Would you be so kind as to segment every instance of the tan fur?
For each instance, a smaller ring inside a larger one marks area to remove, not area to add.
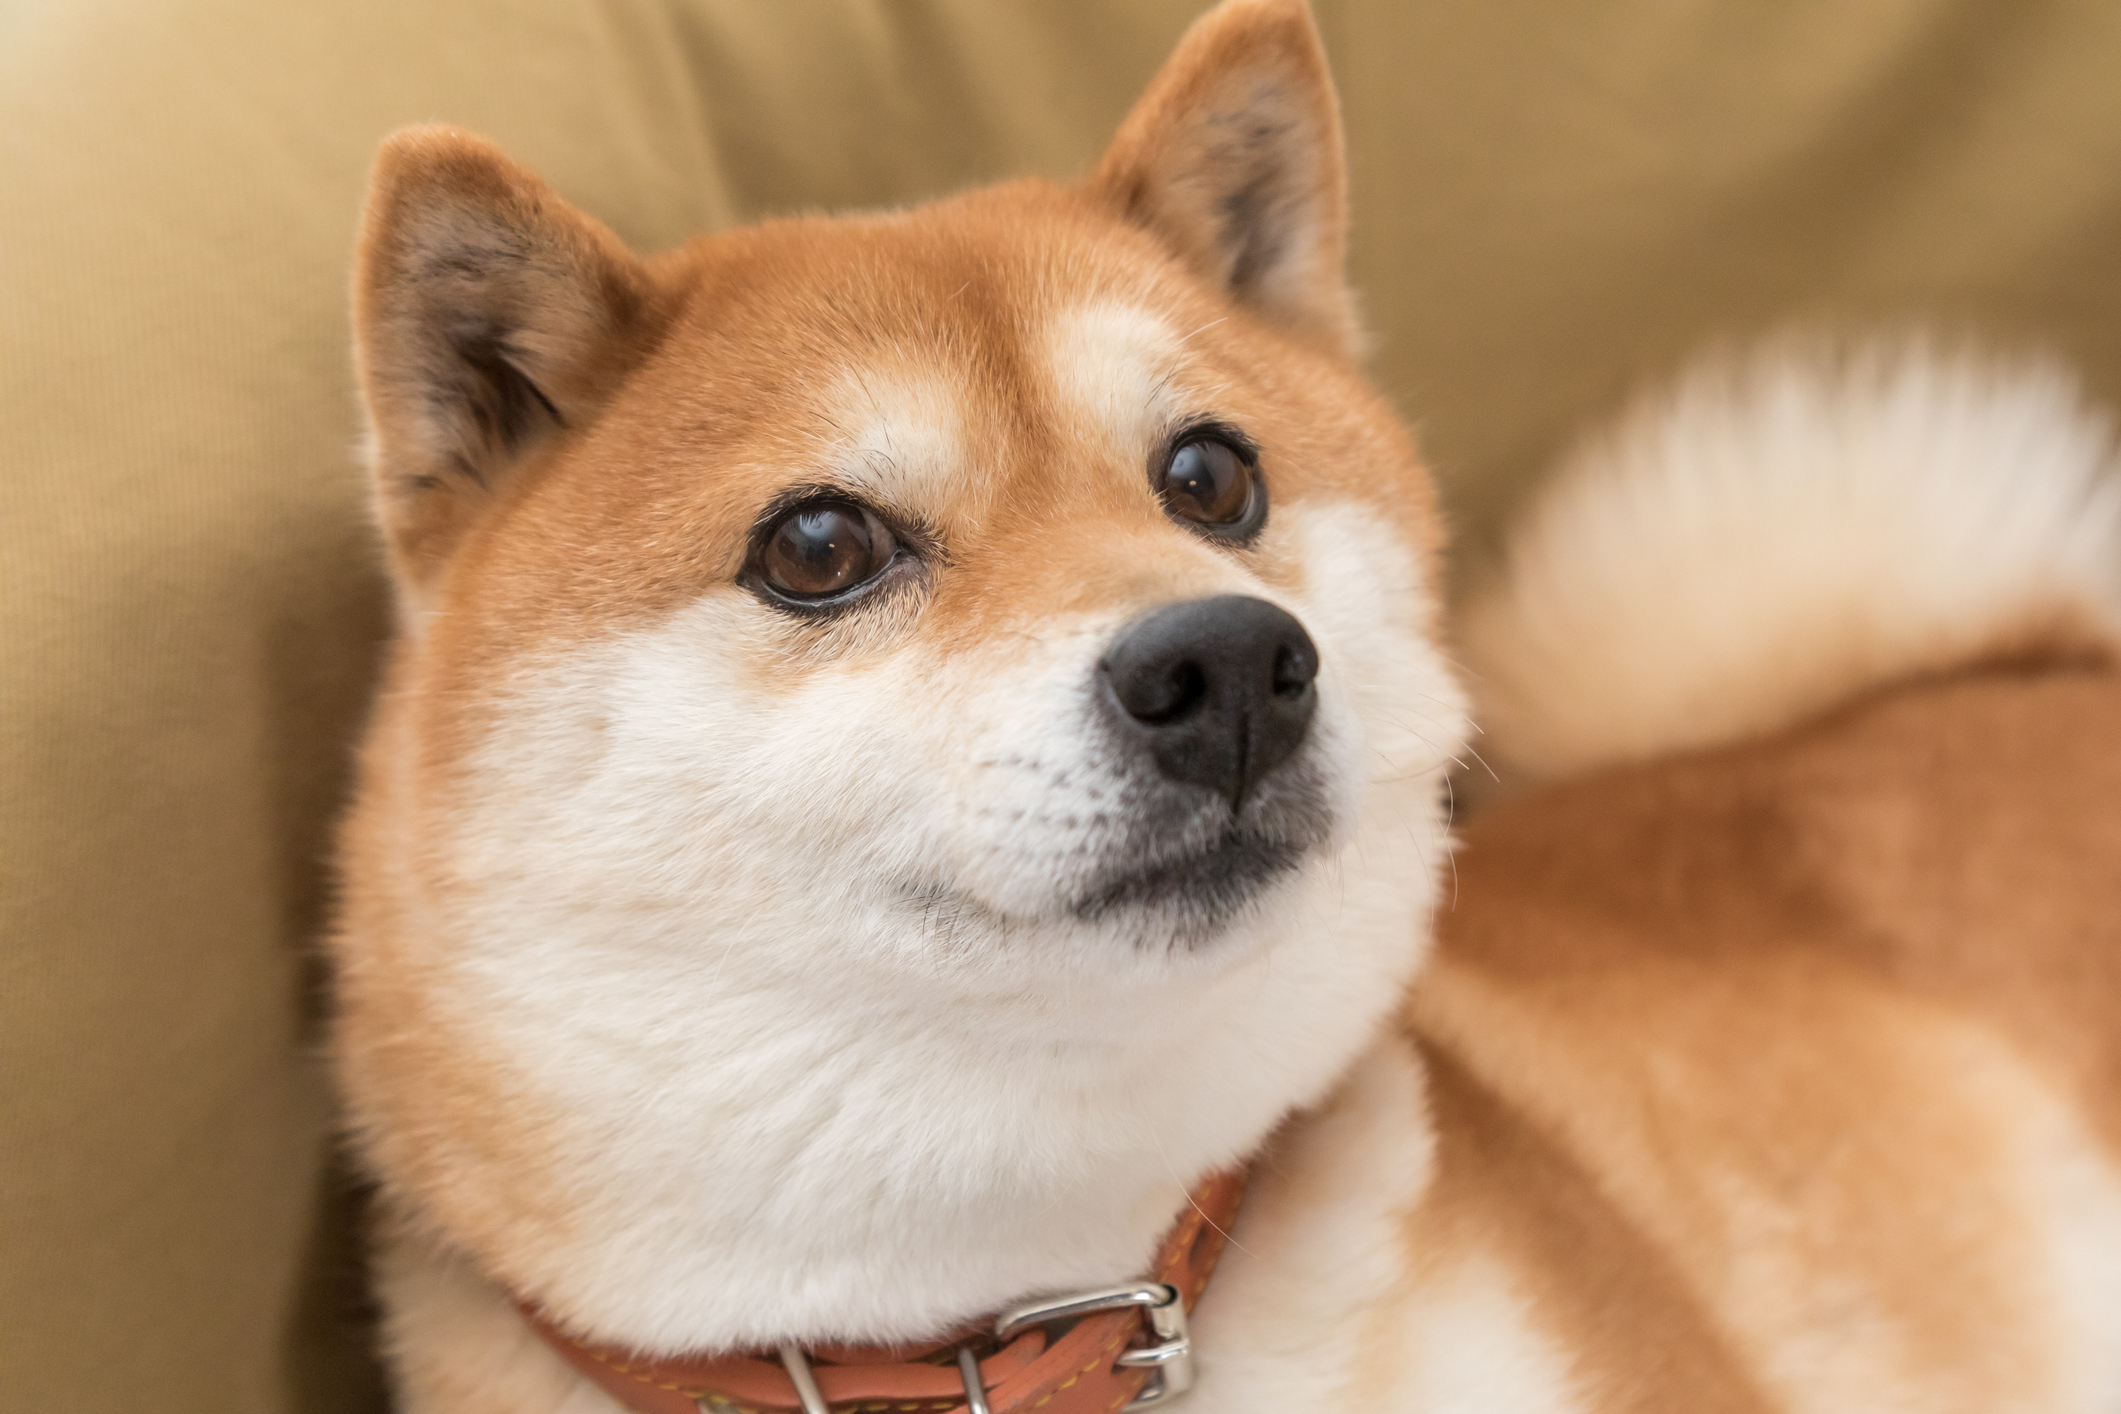
[[[405,609],[344,838],[335,1055],[355,1138],[391,1213],[380,1269],[392,1358],[409,1411],[588,1414],[611,1406],[528,1337],[509,1300],[526,1295],[587,1335],[667,1353],[729,1338],[680,1302],[640,1327],[610,1229],[635,1183],[682,1209],[716,1182],[712,1142],[669,1157],[658,1132],[720,1102],[720,1072],[677,1073],[695,1013],[794,983],[720,976],[712,925],[684,933],[642,994],[597,997],[643,929],[697,901],[675,850],[538,914],[560,932],[612,892],[641,902],[575,953],[506,926],[546,872],[602,841],[564,835],[618,727],[559,712],[639,646],[712,657],[732,700],[767,718],[826,686],[908,673],[934,687],[901,713],[908,741],[1073,632],[1102,635],[1155,605],[1225,592],[1270,596],[1363,647],[1328,662],[1376,761],[1332,891],[1252,961],[1114,952],[1099,964],[1171,999],[1119,1038],[1098,1032],[1097,969],[1018,998],[977,969],[1047,965],[914,931],[932,1015],[908,1034],[943,1058],[992,1011],[1047,1028],[950,1097],[1001,1095],[1055,1055],[1125,1053],[1141,1115],[1081,1146],[1156,1138],[1125,1190],[1088,1195],[1120,1251],[1144,1253],[1189,1181],[1248,1150],[1259,1174],[1224,1269],[1198,1313],[1202,1411],[2089,1409],[2106,1330],[2069,1251],[2107,1252],[2121,1139],[2121,679],[2030,642],[2017,670],[1943,664],[1938,675],[1684,759],[1654,759],[1515,798],[1468,826],[1429,971],[1399,1004],[1426,942],[1411,912],[1380,940],[1356,905],[1441,865],[1436,772],[1459,728],[1448,680],[1392,676],[1433,652],[1438,507],[1407,434],[1353,367],[1337,115],[1314,27],[1296,0],[1233,0],[1198,24],[1083,185],[1020,182],[907,211],[766,223],[643,261],[481,140],[435,128],[399,135],[380,159],[355,284],[380,507]],[[793,487],[856,493],[932,543],[920,570],[842,626],[774,615],[740,583],[757,518]],[[1172,412],[1225,417],[1260,443],[1272,514],[1255,546],[1215,544],[1164,514],[1142,461]],[[1333,1069],[1228,1145],[1162,1148],[1198,1110],[1245,1101],[1158,1045],[1200,996],[1220,999],[1185,1050],[1240,1038],[1244,1058],[1334,1054]],[[746,844],[783,781],[768,770],[649,821],[711,849]],[[790,974],[832,1004],[841,937],[787,936]],[[1276,1032],[1283,997],[1339,971],[1368,990]],[[1013,1233],[1082,1194],[1036,1194],[1025,1178],[995,1201]],[[599,1092],[533,1063],[563,1040],[619,1078]],[[918,1148],[948,1111],[925,1099],[874,1141]],[[517,817],[559,821],[551,851],[518,862],[506,851],[547,841],[500,828]],[[941,1193],[968,1165],[948,1154],[899,1186]],[[848,749],[829,718],[782,773]],[[996,1303],[909,1288],[954,1323]],[[807,828],[831,836],[856,801],[811,800]],[[777,1338],[869,1337],[839,1315]],[[673,987],[693,1010],[635,1029]],[[1051,1102],[1041,1143],[1093,1101]],[[595,828],[637,830],[641,795]],[[1008,1231],[957,1233],[982,1252]],[[667,1255],[713,1270],[715,1249]]]
[[[2121,1033],[2112,1022],[2121,987],[2121,678],[2065,669],[1981,676],[1901,691],[1783,739],[1602,777],[1499,807],[1470,826],[1459,856],[1460,897],[1409,1017],[1437,1082],[1443,1176],[1408,1232],[1410,1262],[1476,1211],[1491,1243],[1515,1252],[1528,1291],[1579,1344],[1608,1409],[1807,1407],[1802,1379],[1831,1380],[1830,1359],[1788,1369],[1787,1349],[1843,1299],[1851,1350],[1875,1358],[1882,1388],[1922,1389],[1921,1408],[2069,1408],[2051,1383],[2069,1331],[2030,1273],[2036,1228],[2057,1219],[2014,1171],[2029,1101],[2078,1114],[2111,1163],[2121,1147]],[[1485,1183],[1453,1181],[1459,1163]]]

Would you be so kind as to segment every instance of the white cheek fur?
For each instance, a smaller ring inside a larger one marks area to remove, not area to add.
[[[1465,728],[1455,687],[1428,639],[1430,612],[1405,549],[1357,507],[1278,508],[1275,532],[1305,566],[1301,593],[1274,596],[1232,567],[1200,590],[1275,597],[1307,624],[1322,656],[1311,752],[1339,819],[1335,842],[1199,949],[1143,948],[1125,918],[1085,921],[1053,906],[1080,873],[1113,777],[1084,707],[1093,662],[1118,621],[1050,625],[990,660],[935,664],[912,652],[849,668],[820,667],[784,691],[748,676],[739,645],[758,606],[733,594],[706,597],[662,624],[527,674],[504,722],[479,753],[450,847],[466,903],[441,913],[484,1035],[559,1117],[543,1185],[564,1195],[574,1222],[525,1246],[509,1280],[589,1332],[667,1347],[772,1341],[792,1330],[889,1339],[932,1330],[1035,1289],[1100,1284],[1135,1271],[1194,1176],[1243,1157],[1290,1108],[1315,1101],[1361,1048],[1419,960],[1445,837],[1440,782]],[[977,909],[938,923],[906,886],[941,880],[1014,915],[1005,927]]]

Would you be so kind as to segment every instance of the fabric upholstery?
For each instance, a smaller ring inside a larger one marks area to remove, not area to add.
[[[643,249],[772,211],[901,201],[1024,170],[1065,176],[1088,163],[1196,7],[1192,0],[774,0],[379,0],[357,7],[207,0],[11,0],[0,23],[0,953],[0,1388],[13,1409],[320,1413],[378,1407],[359,1341],[346,1185],[331,1165],[329,1102],[314,1061],[312,940],[324,909],[329,826],[387,616],[357,465],[343,290],[368,155],[393,125],[440,118],[486,133]],[[1353,263],[1377,337],[1376,374],[1421,428],[1473,553],[1567,433],[1700,343],[1803,319],[1865,324],[1921,317],[1995,341],[2058,346],[2108,399],[2121,394],[2121,9],[2103,5],[1686,1],[1616,6],[1320,0],[1348,111],[1357,215]]]

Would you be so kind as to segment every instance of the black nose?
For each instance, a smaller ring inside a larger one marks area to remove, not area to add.
[[[1143,736],[1161,773],[1169,779],[1206,787],[1239,808],[1255,784],[1292,754],[1304,736],[1316,704],[1317,650],[1298,619],[1257,597],[1222,596],[1176,604],[1155,610],[1124,627],[1099,665],[1124,727]]]

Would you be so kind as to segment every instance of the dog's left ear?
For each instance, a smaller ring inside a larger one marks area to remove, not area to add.
[[[545,446],[592,417],[654,338],[661,317],[647,270],[608,229],[568,203],[488,141],[445,126],[401,129],[384,143],[376,162],[356,254],[354,313],[356,362],[373,433],[376,502],[401,588],[414,603],[423,598],[466,533]]]
[[[1344,271],[1346,235],[1345,180],[1340,117],[1320,37],[1305,0],[1228,0],[1195,22],[1124,123],[1091,180],[1091,187],[1157,236],[1200,275],[1279,328],[1346,358],[1359,351],[1359,330]]]

